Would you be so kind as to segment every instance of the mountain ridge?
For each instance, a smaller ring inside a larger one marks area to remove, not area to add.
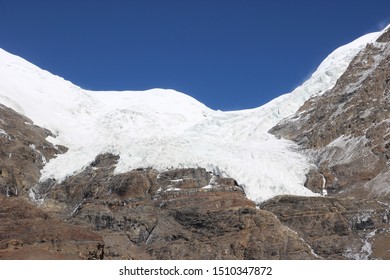
[[[317,193],[327,193],[329,199],[316,201],[316,198],[290,197],[273,198],[262,204],[265,209],[275,213],[284,224],[300,233],[317,254],[338,257],[361,259],[388,259],[390,255],[390,245],[388,238],[390,231],[389,216],[390,210],[389,167],[390,163],[389,148],[390,115],[389,111],[390,77],[390,27],[376,41],[369,44],[355,56],[334,87],[321,96],[311,96],[295,114],[285,119],[269,131],[277,136],[293,140],[301,147],[301,151],[312,157],[313,167],[307,175],[305,186]],[[307,218],[314,214],[316,218]]]
[[[47,138],[55,145],[62,145],[68,148],[68,152],[53,159],[42,169],[42,180],[52,179],[63,180],[68,176],[81,170],[95,159],[97,155],[105,153],[117,154],[121,157],[116,169],[118,173],[141,167],[151,167],[161,170],[177,167],[203,167],[212,172],[217,170],[230,177],[239,178],[240,184],[244,185],[248,197],[255,201],[260,202],[279,194],[293,194],[310,195],[310,191],[303,187],[306,172],[311,166],[305,157],[294,151],[295,143],[276,139],[266,132],[280,120],[296,111],[305,100],[314,94],[320,94],[332,87],[355,54],[368,43],[380,36],[381,31],[363,36],[351,43],[337,49],[327,57],[310,79],[290,94],[284,95],[258,108],[240,111],[223,112],[211,110],[191,97],[171,90],[151,90],[144,92],[93,92],[84,90],[61,78],[30,64],[15,56],[8,56],[4,50],[0,54],[0,73],[6,80],[1,83],[0,102],[31,118],[36,124],[52,131],[55,136]],[[283,177],[275,175],[285,173]]]

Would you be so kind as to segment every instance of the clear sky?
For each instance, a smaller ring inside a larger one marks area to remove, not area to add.
[[[23,57],[31,62],[84,88],[95,90],[140,90],[154,88],[170,88],[189,94],[213,109],[231,110],[257,107],[280,95],[291,91],[309,77],[323,59],[334,49],[367,33],[380,30],[390,22],[390,0],[384,0],[209,0],[0,0],[0,48]]]

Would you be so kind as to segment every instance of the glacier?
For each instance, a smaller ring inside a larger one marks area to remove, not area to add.
[[[383,32],[375,32],[363,36],[354,41],[335,50],[323,61],[307,81],[290,93],[281,96],[258,108],[235,111],[215,111],[186,94],[167,89],[154,89],[143,91],[92,91],[83,89],[30,63],[22,58],[11,54],[0,48],[0,102],[31,119],[34,123],[51,131],[56,136],[47,138],[52,144],[67,146],[68,151],[47,162],[41,173],[41,181],[51,178],[59,181],[82,170],[92,162],[98,154],[111,153],[121,156],[114,172],[121,173],[134,169],[150,167],[161,171],[174,168],[197,167],[205,168],[214,174],[232,177],[243,187],[248,198],[259,203],[280,194],[308,195],[316,195],[304,187],[305,175],[311,166],[310,158],[300,153],[298,148],[293,142],[276,138],[267,131],[281,120],[292,115],[310,97],[322,94],[333,87],[340,76],[344,73],[353,57],[369,43],[374,42]]]

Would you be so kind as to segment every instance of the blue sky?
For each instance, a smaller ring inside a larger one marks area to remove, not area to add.
[[[84,88],[95,90],[140,90],[154,88],[172,88],[190,95],[213,109],[232,110],[257,107],[278,96],[292,90],[306,79],[332,50],[364,34],[378,30],[390,23],[390,1],[330,0],[239,0],[52,0],[0,0],[0,48],[23,57],[31,62]]]

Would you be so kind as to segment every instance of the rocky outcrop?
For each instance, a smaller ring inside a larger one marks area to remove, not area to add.
[[[390,248],[388,239],[390,232],[390,210],[389,205],[371,200],[362,200],[358,202],[353,199],[338,198],[332,197],[306,197],[280,196],[272,199],[261,205],[261,208],[270,211],[276,215],[280,221],[299,234],[312,248],[315,253],[320,257],[326,259],[389,259],[390,255]]]
[[[54,146],[46,140],[46,136],[53,136],[50,132],[33,124],[31,120],[0,104],[0,259],[103,259],[104,244],[101,236],[87,229],[69,224],[58,219],[54,219],[44,211],[28,201],[30,189],[38,183],[40,175],[40,171],[46,162],[57,154],[67,151],[65,147]]]
[[[0,195],[0,259],[103,259],[104,245],[102,238],[97,234],[89,230],[60,221],[52,218],[46,213],[22,198]]]
[[[388,30],[374,43],[369,45],[354,58],[346,71],[337,82],[334,88],[319,96],[314,96],[305,103],[294,116],[286,119],[270,130],[274,135],[295,141],[313,161],[313,169],[308,172],[305,185],[313,191],[330,197],[309,198],[284,196],[272,199],[261,205],[262,209],[275,213],[282,222],[295,231],[312,247],[314,252],[324,259],[350,258],[355,259],[390,259],[390,226],[389,222],[390,204],[390,150],[390,39]]]
[[[9,196],[25,195],[29,190],[33,186],[38,182],[40,175],[40,171],[46,162],[57,154],[65,152],[67,148],[60,146],[54,146],[45,140],[47,136],[52,135],[49,131],[34,125],[31,120],[17,113],[11,109],[0,104],[0,193]]]
[[[348,195],[352,189],[355,196],[365,197],[369,195],[382,197],[390,192],[383,181],[390,177],[388,170],[390,155],[390,42],[386,39],[390,31],[386,31],[375,44],[368,44],[365,49],[354,58],[346,71],[337,82],[334,88],[320,96],[313,97],[306,102],[293,117],[289,118],[272,128],[270,132],[278,136],[292,140],[296,142],[313,156],[313,164],[317,165],[317,175],[313,171],[308,178],[307,187],[311,189],[318,189],[318,176],[324,176],[328,193],[343,193]],[[371,186],[369,182],[380,175],[381,186]],[[359,189],[360,194],[355,190]]]
[[[377,42],[383,43],[390,42],[390,29],[387,29],[377,40]]]
[[[52,183],[50,187],[35,188],[36,194],[46,198],[41,207],[47,212],[75,225],[85,227],[95,231],[102,236],[105,244],[104,255],[106,259],[309,259],[316,258],[311,252],[310,247],[301,240],[298,235],[282,225],[272,213],[257,209],[254,203],[246,198],[242,189],[233,179],[216,176],[200,168],[194,169],[177,169],[161,172],[151,169],[140,169],[122,174],[113,174],[115,163],[119,159],[115,156],[106,154],[98,157],[90,167],[60,183]]]

